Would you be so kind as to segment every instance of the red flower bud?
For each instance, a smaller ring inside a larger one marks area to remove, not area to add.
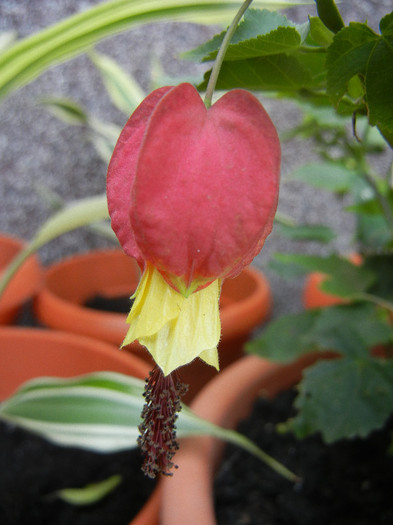
[[[256,256],[271,230],[278,199],[280,155],[280,146],[275,128],[260,102],[251,94],[243,90],[234,90],[227,93],[207,110],[196,88],[188,84],[182,84],[176,87],[165,87],[153,91],[134,112],[121,133],[108,169],[107,193],[112,226],[125,252],[136,258],[142,267],[149,263],[157,268],[170,285],[185,296],[209,284],[216,279],[235,276]]]

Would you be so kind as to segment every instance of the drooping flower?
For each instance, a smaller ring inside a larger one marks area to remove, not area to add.
[[[223,279],[236,276],[258,253],[271,230],[278,199],[280,147],[275,127],[259,101],[246,90],[232,90],[207,109],[194,86],[185,83],[175,87],[163,87],[152,92],[133,113],[120,135],[109,166],[107,184],[108,205],[113,228],[125,252],[137,260],[143,273],[127,323],[131,324],[123,345],[137,339],[146,346],[165,375],[198,357],[218,368],[217,346],[220,336],[218,301]]]

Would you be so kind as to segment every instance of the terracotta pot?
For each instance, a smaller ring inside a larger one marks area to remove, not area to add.
[[[0,369],[4,371],[0,385],[0,401],[11,395],[23,382],[41,376],[70,377],[97,371],[114,371],[144,379],[148,373],[150,367],[142,360],[120,351],[117,347],[89,338],[62,332],[29,328],[0,327]],[[138,514],[129,525],[158,525],[160,500],[160,491],[156,490]]]
[[[46,275],[45,284],[35,303],[35,312],[39,320],[50,327],[91,336],[118,345],[123,341],[127,328],[125,321],[126,315],[95,310],[84,306],[86,300],[98,294],[109,297],[131,295],[138,284],[140,273],[137,263],[132,259],[124,255],[120,249],[102,252],[92,252],[65,260],[49,268]],[[241,355],[244,342],[248,339],[250,332],[270,314],[272,300],[269,284],[261,272],[248,267],[237,278],[224,281],[221,299],[222,338],[219,346],[220,358],[220,365],[222,369],[235,360]],[[216,374],[214,369],[197,360],[189,366],[182,368],[182,380],[191,386],[185,401],[189,401],[204,383]],[[126,350],[143,358],[152,365],[151,357],[146,350],[137,343],[133,343]]]
[[[320,286],[326,279],[326,274],[318,272],[313,272],[307,276],[303,292],[303,303],[306,308],[311,308],[326,307],[345,303],[345,300],[337,296],[328,293],[321,290]],[[351,262],[357,265],[360,265],[362,261],[362,257],[358,254],[352,254],[349,258]]]
[[[4,371],[0,385],[0,400],[9,396],[22,383],[30,379],[41,376],[70,377],[97,371],[112,371],[135,376],[141,379],[145,378],[149,371],[147,364],[142,360],[122,352],[117,347],[93,339],[64,332],[38,329],[34,328],[6,327],[0,327],[0,369]]]
[[[11,280],[0,299],[0,324],[9,324],[14,321],[24,303],[33,297],[38,291],[42,283],[43,273],[40,265],[36,256],[30,256],[21,267]],[[0,275],[8,265],[26,244],[20,239],[2,235],[0,237]]]
[[[136,261],[126,256],[119,250],[108,250],[91,252],[66,259],[48,268],[45,277],[44,286],[37,298],[34,305],[35,314],[40,321],[49,327],[93,337],[114,344],[118,346],[122,341],[127,330],[125,322],[125,314],[121,314],[96,310],[84,306],[85,301],[99,294],[104,297],[130,296],[135,290],[139,280],[140,272]]]
[[[247,356],[230,366],[213,380],[208,383],[190,405],[198,415],[226,428],[235,428],[238,422],[248,415],[256,395],[261,392],[268,396],[274,396],[279,392],[290,387],[300,380],[302,370],[317,359],[315,353],[288,365],[275,364],[254,356]],[[176,462],[179,467],[172,478],[166,478],[161,481],[162,498],[161,525],[216,525],[213,494],[214,473],[221,457],[223,444],[212,438],[188,438],[181,441],[180,449],[176,455]]]
[[[303,301],[304,307],[308,309],[311,308],[327,307],[343,303],[343,299],[337,296],[327,293],[320,289],[320,285],[326,280],[326,275],[318,272],[314,272],[307,276],[303,292]]]

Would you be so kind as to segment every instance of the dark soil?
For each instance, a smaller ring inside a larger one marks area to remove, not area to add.
[[[134,450],[112,454],[101,454],[74,448],[56,446],[33,434],[0,421],[0,525],[127,525],[146,501],[154,488],[155,482],[145,476],[141,471],[142,459],[138,450]],[[115,474],[122,475],[122,481],[118,487],[98,503],[81,507],[65,503],[56,496],[56,491],[63,488],[83,487],[91,483],[106,479]]]
[[[273,401],[259,399],[250,418],[239,426],[239,431],[247,435],[267,452],[274,456],[302,478],[302,483],[294,485],[282,478],[250,455],[232,446],[227,448],[224,460],[217,475],[215,485],[215,499],[218,525],[393,525],[393,457],[387,454],[392,435],[393,419],[382,430],[374,433],[367,439],[357,439],[338,442],[330,446],[325,446],[319,435],[297,441],[291,434],[278,434],[275,429],[277,423],[284,421],[292,414],[292,402],[295,392],[286,392]]]
[[[97,295],[90,298],[85,301],[84,306],[98,310],[103,311],[107,311],[117,313],[129,313],[130,310],[133,303],[129,296],[122,296],[110,297],[102,295]]]
[[[0,525],[127,525],[142,507],[154,489],[155,481],[148,478],[141,471],[143,459],[138,448],[118,453],[102,454],[75,448],[54,445],[34,434],[0,421]],[[120,475],[123,479],[116,489],[96,504],[80,507],[68,504],[56,497],[56,491],[63,488],[83,487],[89,484],[107,479],[113,475]],[[27,304],[19,316],[18,324],[26,326],[39,326],[33,314],[31,304]]]

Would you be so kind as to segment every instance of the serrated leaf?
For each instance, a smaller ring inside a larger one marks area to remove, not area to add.
[[[368,62],[366,73],[366,85],[367,101],[369,109],[369,120],[371,125],[377,125],[388,132],[393,134],[393,38],[393,11],[382,20],[380,26],[382,34],[373,50]]]
[[[336,163],[327,163],[311,163],[303,165],[292,173],[291,178],[304,182],[316,188],[341,193],[349,192],[354,186],[359,178],[356,172]]]
[[[254,90],[276,90],[285,92],[296,91],[304,87],[310,87],[313,83],[312,75],[308,69],[300,63],[297,57],[281,54],[244,60],[228,62],[224,62],[221,68],[216,87],[223,90],[235,88],[242,88]],[[204,81],[197,88],[203,90],[206,88],[210,75],[210,71],[204,74]]]
[[[290,239],[298,241],[313,241],[325,243],[328,243],[335,238],[335,234],[331,228],[323,225],[307,225],[309,224],[297,225],[278,223],[275,229],[276,233]]]
[[[327,444],[344,438],[365,437],[372,431],[382,427],[392,412],[393,402],[393,362],[389,360],[374,359],[369,357],[355,360],[343,359],[319,362],[308,368],[305,372],[295,404],[300,412],[294,419],[290,421],[288,427],[300,438],[316,432],[321,432],[323,439]]]
[[[247,344],[246,349],[248,353],[253,353],[276,362],[290,362],[307,353],[316,349],[315,341],[310,340],[309,336],[320,314],[315,310],[310,310],[297,314],[282,316],[276,320],[271,322],[260,336]]]
[[[82,506],[94,504],[102,499],[115,489],[120,484],[122,480],[121,476],[117,475],[113,475],[107,479],[95,483],[91,483],[83,487],[71,488],[65,488],[56,492],[57,497],[67,503],[74,505]]]
[[[390,341],[393,335],[393,329],[388,323],[384,314],[379,312],[375,306],[369,303],[357,303],[348,305],[342,305],[321,309],[320,314],[313,327],[310,337],[319,348],[335,350],[349,357],[356,358],[369,355],[369,351],[374,345],[386,343]]]
[[[232,38],[225,55],[225,61],[231,61],[282,53],[289,52],[298,47],[304,39],[305,35],[300,33],[297,29],[296,25],[287,19],[284,15],[266,10],[249,9],[245,14],[243,20],[239,25]],[[192,50],[183,54],[183,58],[201,61],[212,61],[216,56],[226,32],[224,31],[211,40]]]
[[[327,90],[335,104],[337,103],[347,90],[348,84],[352,77],[360,73],[366,75],[366,69],[369,58],[378,41],[378,36],[365,24],[353,22],[336,34],[332,44],[328,49],[327,59],[326,63],[327,69]]]
[[[369,120],[371,125],[377,125],[391,143],[393,131],[393,103],[392,96],[393,74],[393,13],[389,13],[381,22],[380,26],[382,34],[378,35],[365,24],[357,23],[351,23],[337,34],[328,50],[327,63],[327,89],[334,103],[337,103],[348,90],[351,79],[359,74],[365,87],[365,98],[367,102]]]
[[[392,341],[393,329],[388,323],[385,316],[381,315],[374,305],[367,303],[356,303],[356,304],[333,306],[321,309],[313,309],[297,314],[283,316],[269,324],[262,334],[255,340],[247,344],[247,351],[277,362],[290,362],[311,351],[334,351],[355,359],[361,358],[369,355],[370,348],[377,344],[384,344]]]
[[[108,56],[95,52],[91,52],[89,56],[101,74],[103,82],[110,97],[115,106],[121,111],[123,111],[126,115],[130,115],[143,99],[146,95],[140,86],[133,77],[129,75],[121,68],[117,62]]]

